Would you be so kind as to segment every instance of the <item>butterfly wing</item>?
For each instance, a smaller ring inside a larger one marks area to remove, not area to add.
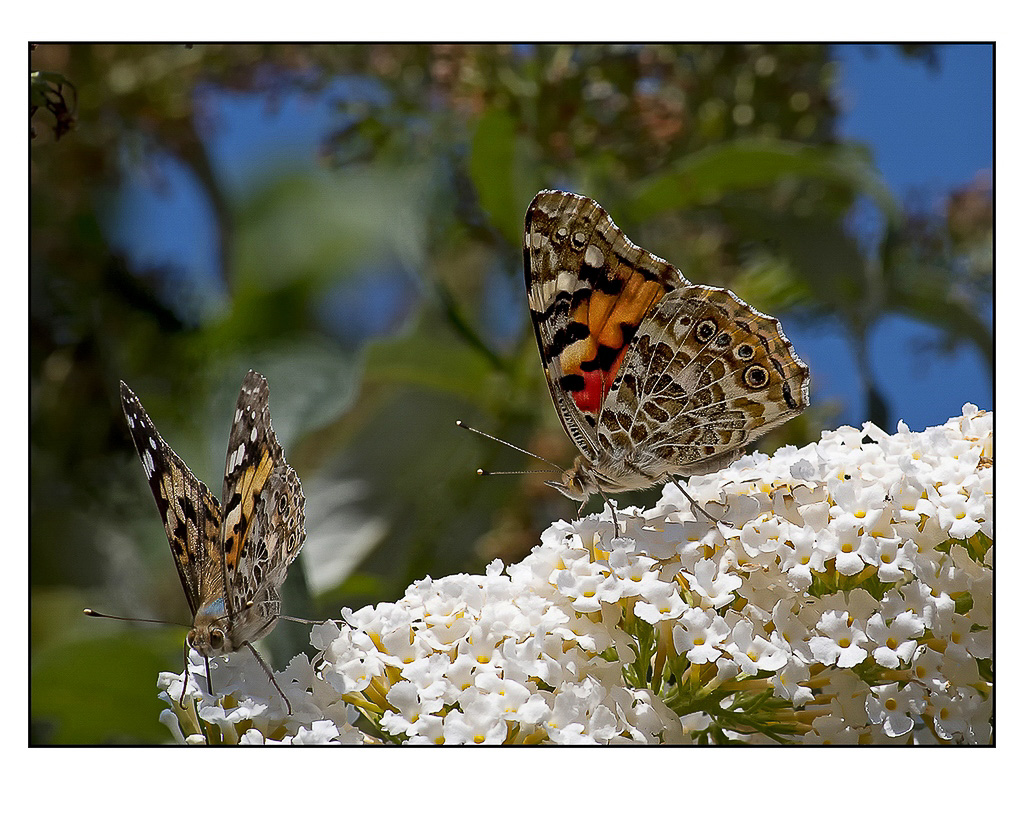
[[[562,191],[541,191],[527,210],[524,243],[524,263],[529,305],[549,390],[566,432],[585,456],[595,461],[602,451],[596,427],[605,401],[630,346],[646,314],[670,292],[689,284],[677,268],[632,243],[595,200]]]
[[[249,371],[242,384],[229,439],[223,494],[223,554],[229,613],[236,617],[250,602],[274,604],[263,613],[276,615],[277,593],[286,576],[288,566],[297,555],[304,541],[304,498],[297,474],[287,463],[271,424],[268,383],[260,373]],[[257,629],[265,629],[270,623],[257,624]]]
[[[203,483],[197,479],[177,454],[165,443],[137,397],[123,381],[120,386],[122,407],[129,429],[159,511],[192,616],[203,603],[215,596],[221,577],[219,569],[219,543],[221,524],[221,511],[217,500]]]
[[[808,406],[809,372],[782,331],[780,322],[753,309],[728,290],[704,286],[688,286],[674,291],[655,304],[639,328],[600,417],[601,445],[609,452],[628,453],[625,458],[647,474],[700,475],[721,468],[741,454],[744,446],[803,411]]]

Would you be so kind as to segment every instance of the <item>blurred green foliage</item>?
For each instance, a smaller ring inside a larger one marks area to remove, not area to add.
[[[531,469],[527,458],[455,429],[456,417],[568,466],[575,456],[549,405],[522,291],[521,230],[525,207],[540,188],[564,187],[598,198],[633,240],[675,263],[693,281],[730,287],[761,310],[841,322],[862,349],[867,332],[886,310],[900,311],[940,328],[950,342],[969,340],[991,361],[991,334],[978,313],[991,292],[991,197],[985,189],[956,191],[944,220],[923,216],[895,200],[864,148],[836,137],[835,65],[826,46],[368,45],[335,46],[47,45],[33,50],[31,75],[30,482],[32,632],[30,740],[36,743],[160,742],[170,737],[156,721],[155,674],[180,668],[183,630],[84,620],[81,607],[184,623],[188,616],[157,515],[121,417],[117,385],[122,378],[134,388],[166,439],[198,476],[219,493],[228,428],[239,383],[250,366],[269,377],[274,424],[307,494],[307,545],[285,588],[286,612],[311,618],[337,616],[340,607],[394,599],[417,577],[481,570],[489,559],[523,557],[548,521],[576,512],[537,475],[480,480],[475,469]],[[203,191],[219,251],[214,286],[201,287],[174,269],[131,264],[107,234],[123,183],[157,156],[172,156]],[[323,140],[317,162],[259,166],[242,185],[228,185],[210,147],[220,123],[208,104],[211,92],[262,95],[267,105],[296,92],[335,99],[338,124]],[[860,196],[878,206],[886,226],[878,250],[863,247],[845,225]],[[805,443],[830,421],[829,407],[815,407],[761,444]],[[306,629],[284,623],[271,637],[269,652],[278,668],[306,644]],[[876,421],[886,427],[887,409],[862,355],[860,373]],[[633,493],[623,503],[650,501],[652,494]]]

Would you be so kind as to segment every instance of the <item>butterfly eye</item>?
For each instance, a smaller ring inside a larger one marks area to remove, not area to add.
[[[224,633],[219,629],[211,629],[209,637],[209,641],[210,647],[217,652],[223,648],[225,640]]]

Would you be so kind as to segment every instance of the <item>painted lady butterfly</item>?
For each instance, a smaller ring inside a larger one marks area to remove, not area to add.
[[[524,243],[525,274],[529,305],[548,386],[562,425],[581,453],[560,481],[546,482],[570,498],[583,503],[593,493],[614,493],[657,485],[678,476],[702,475],[722,468],[742,454],[744,446],[803,411],[808,405],[809,371],[783,333],[778,320],[754,310],[728,290],[689,283],[677,268],[632,243],[596,201],[564,191],[541,191],[527,210]]]
[[[158,507],[193,620],[186,642],[206,659],[249,648],[277,686],[272,674],[251,643],[273,630],[281,610],[279,590],[304,541],[304,498],[296,472],[288,465],[270,422],[267,380],[260,374],[250,370],[242,383],[230,435],[221,504],[202,481],[197,479],[178,455],[165,443],[134,393],[121,381],[121,401],[127,423]]]

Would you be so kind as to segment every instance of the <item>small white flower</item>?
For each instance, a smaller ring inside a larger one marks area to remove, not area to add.
[[[814,692],[802,683],[807,682],[810,677],[808,664],[795,655],[789,653],[786,657],[786,664],[780,668],[771,680],[773,689],[776,695],[792,701],[794,705],[799,707],[811,701],[814,696]]]
[[[780,568],[787,572],[789,580],[797,589],[806,589],[813,580],[812,572],[824,572],[824,564],[828,554],[825,549],[819,548],[816,541],[815,530],[808,524],[801,527],[791,526],[788,532],[786,542],[779,545]]]
[[[707,611],[697,608],[690,608],[683,613],[678,623],[673,626],[673,643],[677,654],[685,654],[690,662],[699,665],[717,660],[721,654],[720,647],[730,631],[725,619],[712,611]]]
[[[844,481],[837,481],[832,489],[833,504],[830,513],[837,526],[846,529],[851,528],[862,531],[869,531],[877,524],[878,520],[886,510],[886,487],[880,482],[870,484],[856,478]]]
[[[911,683],[900,688],[896,682],[875,687],[868,696],[866,702],[866,713],[873,724],[881,726],[885,734],[890,737],[899,737],[909,732],[914,727],[914,717],[922,713],[925,703],[919,687]]]
[[[762,636],[753,633],[752,623],[743,621],[736,624],[731,633],[732,640],[723,647],[736,662],[743,674],[755,675],[762,671],[775,671],[783,667],[787,661],[787,653],[781,647],[774,645]]]
[[[466,702],[461,703],[463,710],[453,710],[443,717],[442,736],[445,744],[465,745],[472,744],[501,744],[507,736],[507,724],[500,714],[498,703],[491,698],[480,696],[466,698]]]
[[[806,734],[803,739],[804,744],[813,745],[855,746],[859,744],[861,735],[865,733],[864,729],[850,723],[838,715],[821,715],[812,721],[812,730]]]
[[[917,642],[914,638],[922,636],[924,632],[924,625],[921,619],[911,612],[901,612],[888,626],[881,614],[877,613],[871,616],[867,623],[866,633],[878,646],[872,651],[872,655],[878,664],[887,668],[896,668],[911,661],[917,648]]]
[[[315,720],[308,729],[304,726],[299,727],[291,744],[296,745],[320,745],[333,743],[341,736],[338,727],[332,720]]]
[[[932,715],[936,733],[944,740],[958,744],[986,744],[991,742],[992,730],[990,720],[992,711],[991,698],[985,698],[971,686],[954,687],[949,694],[942,693],[930,695],[928,712]]]
[[[743,581],[739,576],[731,574],[725,571],[720,571],[717,563],[712,558],[698,560],[693,574],[686,572],[681,573],[688,583],[691,589],[701,597],[705,605],[714,608],[725,606],[735,598],[734,592],[743,585]]]
[[[914,570],[917,553],[917,545],[911,541],[905,541],[899,537],[879,537],[875,539],[878,578],[884,583],[896,582],[904,578],[906,572]]]
[[[666,620],[675,620],[682,614],[686,607],[675,585],[659,581],[649,589],[645,600],[638,600],[634,606],[634,613],[646,622],[653,624]]]
[[[826,665],[835,665],[841,668],[849,668],[861,662],[868,656],[868,651],[861,646],[868,641],[864,630],[844,611],[831,610],[823,613],[816,627],[820,634],[811,638],[809,644],[814,657]]]
[[[937,508],[938,519],[941,526],[948,530],[950,537],[958,539],[966,539],[971,537],[981,529],[982,522],[987,518],[987,505],[983,497],[970,496],[957,492],[943,495],[939,494],[941,501]]]
[[[831,533],[835,538],[831,547],[834,551],[836,571],[845,576],[852,576],[858,574],[869,563],[873,564],[877,562],[878,547],[875,538],[862,532],[861,527],[855,519],[845,514],[842,518],[836,520]]]

